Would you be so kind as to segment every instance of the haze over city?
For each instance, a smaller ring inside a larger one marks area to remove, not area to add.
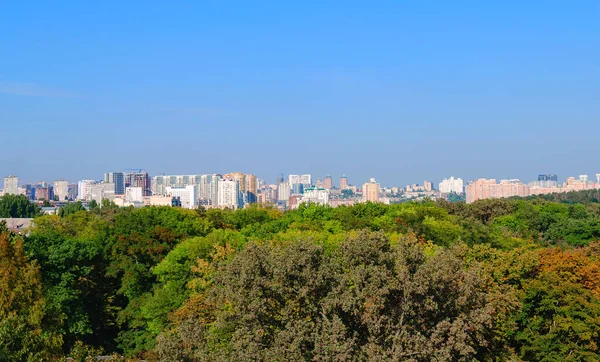
[[[144,168],[151,174],[219,173],[240,170],[273,182],[280,173],[306,173],[350,177],[358,183],[375,176],[384,185],[402,185],[456,175],[466,180],[480,177],[534,179],[539,173],[555,173],[560,177],[597,172],[600,81],[600,6],[597,1],[465,2],[346,2],[342,3],[294,2],[194,2],[169,6],[160,2],[111,2],[89,3],[65,1],[58,4],[13,2],[0,4],[0,114],[4,152],[0,153],[0,175],[18,174],[23,180],[90,179],[110,170]]]

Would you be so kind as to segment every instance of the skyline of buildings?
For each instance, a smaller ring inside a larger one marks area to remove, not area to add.
[[[348,205],[358,202],[376,202],[393,203],[408,199],[433,198],[447,198],[450,193],[464,195],[467,203],[489,198],[523,197],[534,195],[593,189],[600,189],[600,173],[595,174],[595,178],[584,174],[569,177],[560,185],[557,174],[538,174],[537,179],[527,184],[517,179],[488,179],[482,178],[466,182],[453,176],[444,179],[434,188],[432,182],[425,180],[422,185],[414,184],[401,188],[396,186],[383,187],[373,178],[358,187],[350,184],[347,175],[342,175],[339,180],[339,188],[333,184],[333,179],[329,174],[322,180],[319,176],[314,184],[312,174],[290,174],[286,177],[279,176],[276,184],[268,184],[254,175],[237,172],[220,174],[159,175],[151,177],[142,169],[132,172],[106,172],[100,180],[81,180],[74,184],[62,179],[49,183],[44,181],[21,184],[18,176],[12,175],[5,177],[1,195],[10,194],[26,195],[30,200],[77,201],[90,202],[94,200],[100,205],[105,198],[121,206],[135,206],[169,204],[191,209],[201,207],[239,208],[256,203],[273,203],[285,209],[298,207],[302,203],[310,203],[336,205]]]

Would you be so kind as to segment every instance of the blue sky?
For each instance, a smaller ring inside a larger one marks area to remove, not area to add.
[[[538,173],[557,173],[562,180],[569,175],[600,173],[600,1],[302,1],[202,1],[176,2],[68,1],[32,3],[0,0],[0,132],[2,136],[0,175],[17,174],[24,180],[101,178],[102,172],[130,168],[145,168],[151,173],[220,173],[238,170],[254,174],[273,182],[279,173],[311,173],[316,176],[348,174],[351,183],[359,184],[374,176],[386,185],[434,181],[453,175],[469,179],[481,177],[534,179]]]

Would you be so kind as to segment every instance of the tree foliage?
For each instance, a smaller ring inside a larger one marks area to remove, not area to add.
[[[85,210],[78,202],[67,205],[56,215],[36,216],[33,228],[21,239],[2,228],[0,319],[0,361],[4,350],[11,360],[46,360],[60,355],[81,358],[95,353],[118,354],[152,360],[397,360],[401,361],[542,360],[595,360],[598,354],[598,304],[600,300],[600,205],[582,196],[570,202],[536,199],[482,200],[471,204],[430,200],[392,205],[369,203],[334,208],[308,204],[284,213],[272,208],[256,206],[240,210],[199,209],[195,211],[168,207],[118,208],[108,203]]]
[[[22,195],[18,195],[8,194],[0,197],[0,218],[32,218],[40,215],[41,211],[39,207],[35,204],[29,201],[26,196]]]

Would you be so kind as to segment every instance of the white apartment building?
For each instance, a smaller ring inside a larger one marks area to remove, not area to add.
[[[226,207],[234,209],[238,208],[240,205],[240,193],[239,182],[235,180],[225,180],[223,179],[218,181],[218,201],[217,205],[220,207]]]
[[[446,178],[441,181],[438,188],[441,193],[453,193],[460,194],[464,193],[464,184],[462,179],[460,178],[456,178],[456,180],[453,176],[447,179]]]
[[[132,203],[140,202],[138,203],[140,203],[144,201],[143,196],[143,188],[141,187],[127,187],[125,190],[125,201]]]
[[[329,201],[329,195],[330,193],[328,189],[321,187],[314,186],[306,189],[304,191],[301,202],[304,203],[313,203],[321,205],[328,205]]]
[[[64,180],[58,180],[54,182],[54,184],[53,189],[55,197],[57,197],[59,201],[64,201],[68,199],[69,193],[69,186],[68,181]]]
[[[102,200],[105,199],[112,201],[114,200],[115,192],[115,185],[111,183],[99,183],[97,184],[92,184],[90,187],[90,200],[88,201],[94,200],[100,205],[102,204]]]
[[[92,180],[82,180],[78,182],[78,200],[85,201],[92,201],[91,190],[92,192],[91,187],[96,184],[96,181]]]
[[[219,175],[199,175],[165,175],[155,176],[152,178],[151,185],[152,195],[160,196],[164,196],[168,194],[167,189],[169,187],[183,187],[191,185],[195,187],[196,198],[203,201],[206,204],[211,204],[216,205],[218,197],[218,185]]]
[[[289,182],[283,182],[277,185],[277,198],[278,202],[288,202],[290,197],[291,191],[291,187]]]
[[[18,177],[16,176],[11,176],[13,175],[4,178],[4,182],[3,195],[9,195],[7,194],[17,195],[18,193]]]
[[[301,175],[289,175],[288,178],[289,184],[291,189],[295,184],[301,184],[305,186],[307,188],[311,186],[312,184],[312,179],[310,174],[305,174]]]
[[[194,185],[189,185],[185,186],[170,186],[166,188],[167,195],[180,199],[181,205],[182,208],[193,209],[197,208],[197,202],[196,189]]]

